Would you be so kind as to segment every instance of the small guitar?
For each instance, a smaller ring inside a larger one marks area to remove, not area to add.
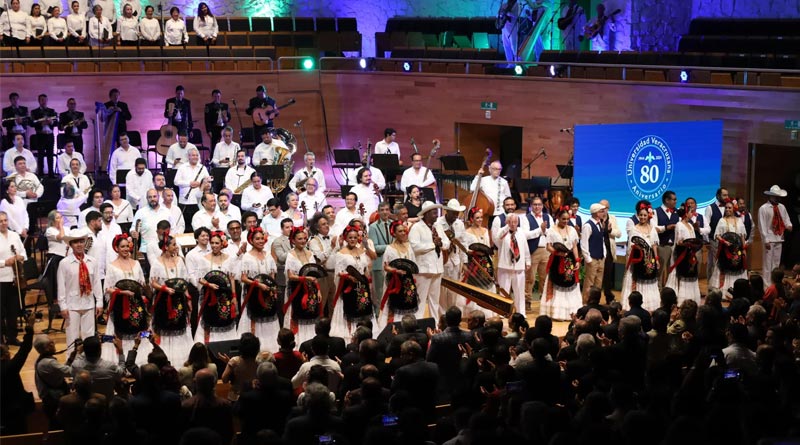
[[[578,12],[583,10],[577,5],[572,6],[568,9],[567,14],[563,17],[559,18],[557,21],[557,25],[559,29],[563,31],[567,29],[573,22]]]
[[[167,123],[161,126],[160,131],[160,136],[156,143],[156,151],[162,156],[166,156],[171,145],[177,142],[177,135],[178,131],[177,127],[172,124],[172,119],[169,119]],[[168,115],[172,116],[174,109],[174,103],[170,103],[168,106]]]
[[[621,12],[621,9],[617,9],[609,15],[604,16],[598,19],[594,24],[588,25],[584,28],[584,33],[583,37],[586,39],[591,39],[597,36],[602,31],[606,24],[608,20],[612,18]]]
[[[274,119],[278,115],[279,111],[283,109],[296,103],[296,99],[292,98],[287,101],[287,103],[281,106],[275,107],[271,105],[268,105],[264,107],[254,109],[252,116],[254,124],[260,126],[266,125],[270,120]]]

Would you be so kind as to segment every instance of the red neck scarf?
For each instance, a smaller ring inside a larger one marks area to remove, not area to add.
[[[785,225],[779,209],[779,204],[773,204],[773,215],[771,227],[774,233],[778,236],[783,236],[785,229]]]
[[[508,232],[511,237],[511,249],[512,257],[511,259],[513,263],[516,263],[520,258],[520,251],[515,232]]]
[[[79,267],[79,289],[81,295],[90,295],[92,291],[92,286],[89,274],[88,268],[84,260],[85,258],[85,254],[78,256],[76,253],[75,258],[80,262]]]

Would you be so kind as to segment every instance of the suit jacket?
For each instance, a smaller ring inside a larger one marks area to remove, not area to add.
[[[133,118],[129,110],[127,103],[120,101],[119,100],[116,104],[116,107],[120,108],[120,110],[117,122],[117,135],[123,132],[127,132],[127,122]],[[115,106],[113,101],[104,102],[104,106],[108,108]]]
[[[75,432],[79,430],[84,421],[84,408],[87,402],[91,399],[97,399],[106,404],[108,399],[103,395],[98,393],[93,393],[85,399],[74,392],[61,397],[56,415],[58,420],[66,432]]]
[[[205,427],[210,428],[220,434],[224,443],[230,443],[234,433],[233,426],[233,417],[231,404],[228,400],[215,396],[211,398],[201,395],[196,395],[184,401],[181,405],[185,428],[187,429],[192,428]]]
[[[440,395],[445,398],[464,389],[466,382],[465,377],[461,371],[462,354],[459,348],[460,344],[468,343],[470,339],[470,331],[462,331],[458,328],[448,327],[444,332],[435,335],[431,338],[427,353],[427,360],[438,365],[442,380],[439,386]]]
[[[50,126],[51,130],[58,126],[58,115],[53,108],[47,108],[43,109],[39,107],[31,110],[30,118],[31,116],[32,125],[35,130],[37,134],[41,132],[45,124],[44,122],[32,122],[46,117],[52,118],[54,122]]]
[[[210,132],[213,130],[221,131],[222,127],[217,126],[219,110],[221,109],[223,113],[224,122],[228,123],[231,119],[228,103],[223,103],[217,104],[213,102],[205,105],[204,112],[204,119],[206,132]]]
[[[181,414],[181,400],[178,394],[163,390],[155,394],[141,393],[128,399],[135,424],[148,433],[148,444],[177,443],[182,431],[176,427]]]
[[[412,340],[416,341],[422,347],[423,353],[427,353],[428,341],[428,337],[424,332],[419,331],[411,333],[401,333],[393,337],[386,349],[386,356],[395,358],[400,356],[400,350],[402,345],[405,341]]]
[[[22,116],[29,117],[28,108],[23,106],[17,106],[16,112],[11,106],[2,108],[2,119],[5,120],[5,119],[17,116]],[[4,121],[2,125],[6,130],[6,134],[13,134],[12,130],[16,124],[12,119],[8,121]],[[29,119],[23,119],[21,126],[26,130],[29,123]]]
[[[405,391],[409,394],[411,403],[428,415],[434,412],[436,397],[439,387],[440,367],[433,363],[423,360],[419,360],[400,367],[396,372],[391,388],[393,394],[399,391]]]
[[[256,434],[263,429],[270,429],[279,434],[283,433],[288,415],[295,403],[291,382],[284,378],[278,378],[275,387],[263,388],[242,393],[234,408],[235,415],[240,419],[242,438],[245,444],[254,443]]]
[[[388,232],[388,228],[384,226],[383,222],[379,220],[369,226],[368,234],[370,239],[372,240],[376,250],[377,258],[373,261],[372,270],[375,271],[383,271],[383,255],[386,249],[387,245],[391,244],[395,239]],[[390,226],[392,222],[386,222]]]
[[[329,347],[328,356],[331,358],[337,358],[341,360],[347,352],[346,345],[344,339],[340,337],[332,337],[328,336],[326,337]],[[309,359],[314,356],[311,346],[312,340],[307,340],[300,345],[299,351],[306,354]]]
[[[346,428],[344,422],[340,417],[328,414],[321,416],[314,416],[306,414],[294,418],[288,421],[285,428],[283,438],[287,443],[299,445],[315,445],[319,443],[318,436],[324,435],[333,436],[334,443],[339,443],[341,439],[346,433]]]
[[[180,131],[184,131],[188,134],[193,127],[191,109],[191,102],[187,99],[183,99],[179,104],[174,96],[165,101],[164,117],[170,119],[170,123],[176,127],[180,133]],[[168,112],[170,104],[173,104],[174,108],[172,115]],[[181,120],[179,123],[175,118],[180,110]]]
[[[84,129],[88,128],[88,124],[85,120],[83,112],[77,111],[74,112],[66,111],[59,114],[58,122],[58,127],[60,131],[68,135],[81,137]],[[84,119],[84,121],[76,124],[67,128],[65,126],[72,122],[80,119]],[[77,133],[73,133],[73,127],[77,129]]]

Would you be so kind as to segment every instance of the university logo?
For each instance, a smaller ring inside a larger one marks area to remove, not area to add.
[[[649,135],[641,138],[633,145],[628,154],[626,161],[626,179],[630,192],[639,199],[643,199],[652,201],[661,196],[669,187],[674,174],[673,158],[672,153],[666,141],[656,135]]]

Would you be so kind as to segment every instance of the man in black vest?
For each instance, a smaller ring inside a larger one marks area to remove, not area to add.
[[[38,163],[40,170],[40,177],[44,172],[44,165],[43,158],[47,157],[48,173],[51,177],[55,176],[54,159],[55,159],[54,150],[55,138],[53,130],[58,124],[58,116],[54,109],[47,107],[48,98],[44,93],[38,96],[39,107],[35,109],[31,110],[31,116],[32,124],[39,138],[38,146],[32,147],[32,151],[37,150]]]
[[[104,105],[108,111],[118,111],[117,128],[117,134],[127,133],[127,122],[131,120],[132,116],[129,110],[127,103],[119,101],[120,91],[116,88],[112,88],[109,92],[109,101],[105,102]]]
[[[614,264],[616,256],[616,238],[622,235],[618,225],[617,220],[615,216],[609,213],[610,208],[610,204],[608,200],[601,200],[600,204],[604,206],[606,210],[606,216],[602,222],[603,228],[604,244],[608,253],[605,258],[605,262],[603,278],[603,284],[602,288],[606,300],[606,304],[610,304],[615,298],[612,290],[614,286],[615,271]]]
[[[267,91],[264,85],[259,85],[256,90],[256,96],[249,100],[248,108],[245,110],[247,115],[252,116],[256,109],[271,106],[277,108],[275,99],[272,98],[267,95]],[[258,137],[262,131],[273,127],[273,119],[269,119],[264,125],[257,125],[254,120],[253,127],[254,136]],[[276,110],[274,117],[279,116],[279,111]]]
[[[60,113],[58,121],[59,121],[58,127],[60,131],[68,136],[69,140],[73,142],[74,149],[79,153],[83,153],[83,144],[82,131],[88,127],[88,122],[85,121],[84,113],[76,110],[76,102],[74,98],[67,99],[67,111]]]
[[[27,129],[29,121],[28,116],[28,108],[24,106],[18,105],[19,99],[19,94],[15,92],[9,93],[10,106],[2,108],[2,125],[5,129],[6,137],[5,149],[13,146],[14,136],[17,134],[23,134],[23,139],[27,139]]]
[[[714,235],[718,224],[724,213],[725,204],[729,197],[728,190],[722,186],[716,193],[716,202],[706,208],[704,218],[709,225],[710,229],[709,238],[709,251],[707,267],[707,277],[710,277],[716,264],[716,258],[715,254],[718,249],[718,243],[716,240]]]
[[[185,94],[185,90],[182,85],[178,85],[175,90],[175,97],[166,100],[165,105],[164,117],[169,119],[170,123],[177,128],[178,132],[185,132],[188,136],[191,132],[193,123],[192,121],[191,106],[190,100],[184,98]]]
[[[207,134],[209,135],[211,142],[210,147],[215,148],[217,143],[221,141],[222,131],[231,119],[228,103],[221,103],[221,91],[215,88],[212,92],[213,101],[205,105],[204,114],[204,120]]]
[[[668,275],[668,271],[672,261],[672,253],[675,237],[675,226],[680,222],[680,218],[677,213],[676,209],[677,197],[673,191],[666,191],[662,196],[662,205],[655,210],[657,222],[656,228],[659,237],[658,256],[661,260],[661,268],[659,272],[659,285],[661,289],[664,286]]]
[[[525,286],[528,291],[526,294],[526,306],[530,306],[533,285],[536,279],[538,278],[540,292],[543,292],[543,287],[547,271],[546,267],[550,256],[546,249],[547,241],[547,231],[553,224],[552,218],[544,209],[543,200],[539,197],[534,197],[531,202],[531,210],[526,215],[529,230],[527,233],[528,243],[531,259],[531,267],[526,274],[526,282]]]
[[[605,265],[605,258],[607,254],[606,247],[604,242],[603,225],[602,221],[606,220],[606,207],[599,203],[595,203],[590,206],[591,219],[586,222],[582,227],[580,245],[584,260],[585,268],[585,273],[583,283],[583,302],[586,303],[590,288],[594,287],[601,290]]]

